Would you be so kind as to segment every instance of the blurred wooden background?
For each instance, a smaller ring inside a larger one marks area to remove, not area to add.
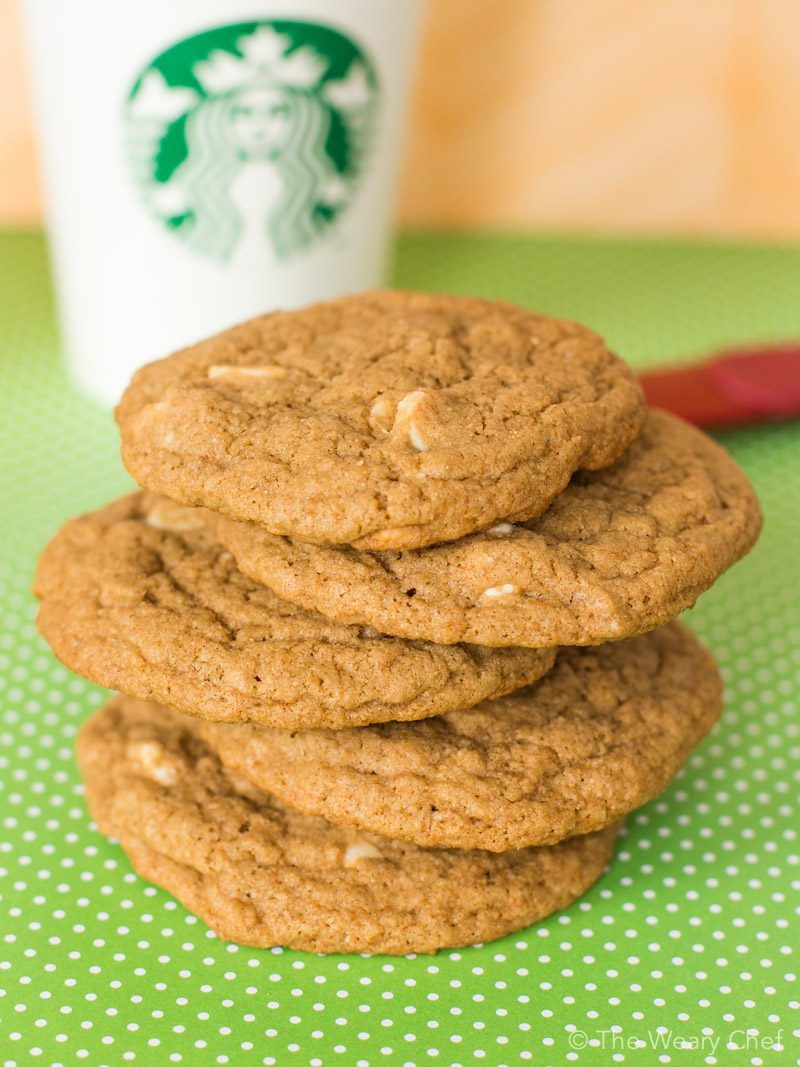
[[[576,230],[633,230],[800,238],[800,2],[796,0],[430,0],[400,197],[401,218],[414,225],[552,227]],[[0,0],[0,221],[36,221],[40,210],[15,0]]]

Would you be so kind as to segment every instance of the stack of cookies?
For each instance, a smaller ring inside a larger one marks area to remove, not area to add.
[[[674,618],[753,545],[760,526],[759,506],[744,476],[726,453],[705,435],[667,414],[647,411],[632,373],[590,330],[498,302],[379,292],[259,318],[138,371],[118,408],[124,462],[143,490],[66,524],[45,549],[36,578],[40,629],[66,666],[121,693],[83,727],[78,749],[90,809],[102,831],[119,839],[139,873],[171,891],[225,938],[260,947],[279,944],[319,951],[422,952],[502,936],[570,904],[602,874],[623,817],[663,790],[721,712],[721,684],[713,659]]]

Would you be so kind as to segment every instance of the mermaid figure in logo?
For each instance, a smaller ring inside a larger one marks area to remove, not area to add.
[[[264,85],[249,87],[204,99],[186,118],[185,133],[188,152],[185,160],[174,173],[169,184],[180,189],[187,204],[191,206],[191,216],[181,228],[181,236],[201,252],[223,261],[229,259],[242,234],[244,222],[231,193],[231,186],[242,166],[250,162],[269,163],[278,174],[280,190],[266,220],[267,232],[277,255],[283,258],[311,244],[322,223],[314,214],[316,204],[327,201],[326,189],[336,186],[336,175],[324,148],[330,125],[330,112],[316,94],[297,88]]]

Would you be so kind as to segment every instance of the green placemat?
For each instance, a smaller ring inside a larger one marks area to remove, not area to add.
[[[766,528],[758,549],[705,596],[688,620],[714,649],[726,674],[728,703],[724,720],[664,796],[630,818],[613,867],[600,884],[568,912],[499,942],[427,958],[321,957],[287,950],[256,951],[223,944],[184,908],[134,875],[122,851],[99,835],[86,817],[73,758],[75,730],[105,694],[61,669],[35,633],[29,583],[37,549],[64,518],[127,490],[111,416],[75,394],[61,370],[43,244],[36,233],[0,237],[0,500],[3,514],[0,781],[0,988],[0,1051],[7,1064],[298,1064],[500,1064],[627,1063],[789,1064],[798,1061],[798,722],[800,426],[761,428],[726,434],[723,440],[753,478],[765,507]],[[394,280],[404,286],[497,295],[585,321],[640,366],[733,340],[800,335],[800,252],[791,249],[554,239],[412,235],[400,241]]]

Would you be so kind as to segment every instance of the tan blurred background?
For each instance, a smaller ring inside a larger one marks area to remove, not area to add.
[[[547,228],[660,231],[800,238],[800,0],[430,0],[400,196],[401,219],[416,226]],[[15,0],[0,0],[0,222],[33,222],[41,216]]]

